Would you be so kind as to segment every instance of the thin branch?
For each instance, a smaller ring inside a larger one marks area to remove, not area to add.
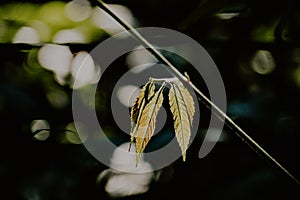
[[[172,77],[174,78],[160,78],[162,79],[156,78],[151,78],[152,81],[157,82],[165,82],[169,83],[174,82],[180,80],[176,77]]]
[[[188,83],[194,90],[199,96],[199,98],[220,120],[224,121],[227,126],[233,130],[236,135],[260,156],[265,159],[278,168],[283,173],[293,180],[296,184],[300,185],[300,182],[285,168],[274,158],[263,148],[244,131],[225,113],[207,97],[190,81],[187,77],[180,73],[174,65],[170,63],[166,57],[165,57],[154,47],[133,27],[129,24],[124,21],[120,18],[112,11],[101,1],[91,0],[93,2],[99,7],[105,11],[126,29],[130,33],[132,37],[139,41],[147,50],[161,62],[166,65],[171,72],[177,77],[183,81]]]

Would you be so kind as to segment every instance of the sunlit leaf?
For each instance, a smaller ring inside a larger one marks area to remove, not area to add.
[[[173,115],[174,125],[175,134],[180,147],[182,152],[183,159],[185,162],[186,158],[186,151],[188,147],[191,135],[191,127],[195,111],[194,102],[192,97],[188,91],[182,84],[182,83],[178,81],[171,84],[171,88],[169,92],[169,98],[170,108]]]
[[[141,155],[149,141],[153,135],[155,128],[156,118],[159,110],[162,105],[163,101],[163,90],[165,86],[165,82],[155,94],[154,94],[153,98],[151,98],[149,102],[141,112],[140,110],[141,114],[140,119],[138,123],[137,128],[135,135],[136,142],[137,162],[138,164],[138,161]]]
[[[188,116],[189,114],[190,125],[192,125],[193,120],[195,112],[195,106],[193,98],[190,93],[184,86],[180,81],[177,81],[173,83],[178,87],[178,88],[181,93],[184,102],[187,106]]]
[[[132,143],[135,135],[136,129],[137,125],[138,127],[138,122],[141,116],[141,112],[149,101],[152,96],[153,98],[155,87],[154,83],[150,80],[144,85],[134,103],[131,109],[130,115],[131,121],[131,141]]]

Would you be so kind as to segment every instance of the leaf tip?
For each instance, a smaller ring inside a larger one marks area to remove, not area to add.
[[[136,154],[136,167],[138,167],[139,160],[140,160],[142,152],[141,154],[140,152]]]

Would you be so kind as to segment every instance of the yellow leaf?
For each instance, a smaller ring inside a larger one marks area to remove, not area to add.
[[[178,81],[171,84],[171,88],[169,92],[169,98],[170,108],[173,115],[174,125],[175,134],[180,147],[182,152],[183,159],[185,162],[186,158],[186,151],[188,147],[190,138],[191,136],[191,127],[195,111],[194,102],[192,97],[188,91],[183,85],[181,82]]]
[[[154,94],[155,86],[152,80],[150,79],[143,87],[140,92],[133,105],[131,109],[130,115],[131,121],[131,143],[133,142],[136,130],[136,128],[138,125],[139,120],[140,118],[141,112],[144,108],[145,106],[153,96]]]
[[[188,113],[189,117],[190,125],[192,126],[193,119],[194,119],[195,110],[195,106],[193,98],[190,93],[184,86],[180,81],[174,82],[178,88],[179,90],[180,93],[181,91],[181,95],[183,98],[183,100],[187,108]]]
[[[137,130],[135,135],[136,143],[137,163],[141,155],[149,141],[153,135],[155,128],[156,118],[159,110],[162,105],[163,101],[163,90],[165,86],[164,82],[161,87],[159,89],[154,95],[149,102],[141,112],[142,112],[139,122],[137,126]]]

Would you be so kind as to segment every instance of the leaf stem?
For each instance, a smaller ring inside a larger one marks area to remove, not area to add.
[[[296,183],[300,186],[300,182],[285,168],[253,139],[228,116],[216,105],[197,88],[188,78],[179,72],[175,66],[143,37],[136,29],[126,22],[119,17],[112,11],[101,1],[95,0],[90,0],[93,2],[99,7],[109,14],[113,18],[121,25],[130,33],[132,37],[139,41],[145,48],[147,50],[161,62],[166,65],[171,73],[177,77],[190,85],[199,96],[198,97],[205,105],[209,107],[209,108],[220,120],[224,121],[227,126],[232,129],[235,134],[252,149],[259,155],[263,158],[267,160],[272,164],[277,167],[280,171],[286,175]]]
[[[171,83],[176,81],[180,81],[179,80],[177,77],[173,77],[171,78],[159,78],[161,79],[157,78],[151,78],[152,81],[157,82],[162,82]]]

